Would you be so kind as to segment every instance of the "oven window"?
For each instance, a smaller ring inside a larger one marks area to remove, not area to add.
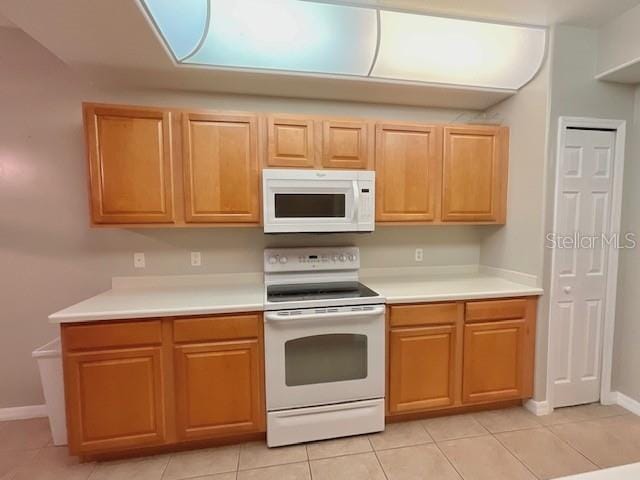
[[[303,194],[275,193],[275,218],[345,218],[346,194]]]
[[[285,343],[285,381],[287,386],[296,386],[362,379],[367,377],[367,335],[349,334],[327,334],[294,339]]]

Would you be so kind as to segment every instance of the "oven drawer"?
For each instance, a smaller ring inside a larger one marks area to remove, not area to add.
[[[268,447],[273,447],[323,439],[378,432],[384,430],[384,398],[333,405],[328,405],[273,412],[268,413],[267,441]]]

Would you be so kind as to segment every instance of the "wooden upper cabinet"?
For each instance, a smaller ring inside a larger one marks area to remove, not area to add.
[[[434,221],[439,203],[439,183],[442,146],[442,128],[432,126],[401,124],[377,124],[376,129],[376,220],[382,222]]]
[[[373,169],[371,146],[373,138],[369,134],[369,124],[365,122],[356,122],[324,120],[322,124],[323,147],[322,152],[322,167],[351,170],[360,169]]]
[[[163,110],[97,106],[86,104],[84,108],[90,175],[92,221],[97,224],[170,223],[174,220],[173,203],[173,172],[171,130],[171,113]]]
[[[258,143],[257,118],[252,115],[238,115],[183,113],[183,159],[185,210],[185,220],[189,223],[258,223],[260,219],[260,172],[257,147]]]
[[[444,127],[444,143],[442,201],[442,222],[481,222],[504,223],[506,219],[506,198],[508,159],[508,129],[504,127],[477,126]]]
[[[314,121],[303,117],[278,117],[270,116],[267,120],[268,137],[267,144],[268,153],[266,162],[268,167],[314,168],[316,164]]]

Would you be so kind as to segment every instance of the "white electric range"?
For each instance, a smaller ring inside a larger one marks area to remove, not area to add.
[[[270,447],[379,431],[384,430],[385,340],[385,311],[384,298],[358,281],[359,253],[357,247],[268,249],[264,251],[265,293],[265,347],[267,418],[267,443]]]

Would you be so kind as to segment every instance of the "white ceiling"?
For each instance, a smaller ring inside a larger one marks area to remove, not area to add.
[[[432,14],[465,17],[480,19],[549,26],[558,23],[564,23],[578,26],[597,27],[639,4],[640,0],[324,0],[331,3],[346,3],[416,11]]]

